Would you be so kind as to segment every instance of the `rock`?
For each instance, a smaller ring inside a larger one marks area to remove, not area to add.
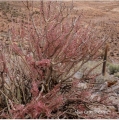
[[[79,88],[84,89],[88,88],[88,87],[87,83],[79,83],[78,86]]]
[[[78,72],[75,73],[73,77],[73,78],[77,79],[81,79],[83,77],[83,73],[78,71]]]

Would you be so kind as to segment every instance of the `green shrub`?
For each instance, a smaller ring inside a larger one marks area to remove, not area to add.
[[[109,73],[112,74],[119,72],[119,65],[115,64],[111,64],[110,66],[109,64]]]
[[[115,77],[119,78],[119,72],[118,72],[114,74],[114,78]]]

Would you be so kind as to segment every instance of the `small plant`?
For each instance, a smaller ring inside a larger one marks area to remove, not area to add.
[[[110,64],[109,67],[109,73],[112,74],[119,72],[119,65],[117,64]]]
[[[119,78],[119,72],[118,72],[114,74],[114,78],[115,77]]]

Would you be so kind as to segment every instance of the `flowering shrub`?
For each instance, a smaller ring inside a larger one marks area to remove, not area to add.
[[[27,19],[23,21],[19,20],[19,22],[11,27],[9,32],[9,36],[10,44],[8,48],[3,47],[4,61],[2,56],[0,57],[1,63],[4,67],[5,71],[1,72],[1,79],[3,75],[1,90],[0,88],[2,101],[6,100],[5,104],[5,108],[1,111],[1,117],[4,118],[71,118],[87,118],[87,116],[83,114],[83,115],[76,114],[76,110],[88,110],[87,104],[92,103],[93,99],[95,98],[96,101],[101,101],[101,94],[98,95],[98,100],[94,97],[98,94],[93,94],[94,90],[91,82],[85,90],[80,89],[77,85],[81,80],[89,79],[90,82],[91,80],[96,83],[94,75],[92,78],[87,78],[91,70],[88,72],[87,76],[83,76],[79,79],[72,78],[76,72],[80,70],[83,66],[88,61],[96,58],[98,51],[101,47],[105,40],[101,40],[95,39],[94,32],[90,24],[87,28],[82,27],[82,16],[78,16],[72,17],[73,12],[74,12],[72,3],[71,6],[67,6],[62,2],[45,2],[41,1],[39,4],[39,9],[35,10],[32,2],[22,2],[26,7],[28,11]],[[75,107],[70,107],[71,104]],[[4,76],[2,73],[4,72]]]
[[[37,12],[30,10],[29,3],[27,6],[29,14],[27,24],[21,24],[23,25],[19,28],[20,34],[14,26],[12,29],[12,38],[11,42],[15,41],[15,39],[17,43],[23,42],[19,46],[15,44],[12,44],[13,51],[17,53],[22,59],[27,66],[29,72],[32,79],[33,80],[38,80],[39,84],[43,84],[44,90],[44,91],[48,92],[53,86],[51,85],[54,85],[60,82],[63,82],[67,80],[77,72],[86,62],[90,60],[95,56],[96,56],[96,52],[98,52],[98,50],[105,41],[106,40],[95,40],[92,32],[90,27],[85,28],[81,27],[81,16],[75,17],[72,18],[70,15],[73,14],[73,10],[72,6],[67,7],[64,3],[56,2],[45,2],[41,1],[39,5],[40,5],[40,9]],[[20,35],[20,40],[19,38]]]

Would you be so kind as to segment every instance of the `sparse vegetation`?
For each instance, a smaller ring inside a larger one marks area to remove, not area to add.
[[[112,74],[119,72],[119,65],[117,64],[110,64],[109,67],[109,73]]]
[[[7,13],[10,12],[10,7],[9,3],[5,2],[0,2],[0,11],[3,11],[3,13]]]

